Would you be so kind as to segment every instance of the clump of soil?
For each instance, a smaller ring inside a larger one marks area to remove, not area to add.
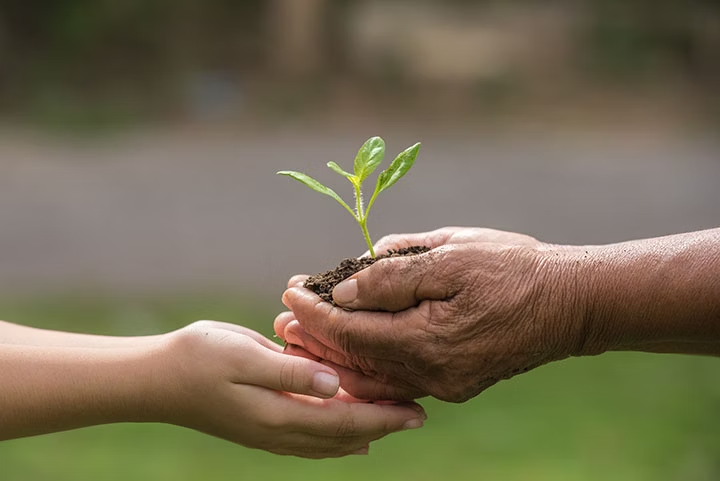
[[[379,255],[375,258],[370,257],[354,258],[345,259],[335,268],[331,270],[311,276],[305,281],[304,286],[317,294],[325,301],[334,304],[332,294],[334,287],[342,281],[363,269],[367,268],[378,260],[391,257],[411,256],[427,252],[431,249],[425,246],[413,246],[411,247],[394,250],[388,250],[386,254]]]

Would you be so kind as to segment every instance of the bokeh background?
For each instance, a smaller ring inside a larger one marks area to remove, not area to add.
[[[720,2],[665,0],[500,1],[156,0],[0,0],[0,318],[32,326],[119,335],[166,332],[207,317],[245,324],[268,335],[289,275],[318,272],[365,251],[360,231],[340,206],[275,173],[282,169],[303,170],[350,196],[342,180],[324,167],[330,159],[349,167],[357,149],[370,135],[384,136],[391,156],[418,140],[424,144],[414,170],[379,200],[369,224],[372,236],[428,230],[447,225],[485,226],[522,232],[556,243],[599,244],[720,226]],[[371,457],[318,461],[272,456],[176,427],[157,425],[108,426],[0,443],[0,481],[53,480],[347,479],[660,480],[707,481],[720,479],[720,362],[709,358],[619,353],[555,363],[501,384],[462,406],[425,401],[430,418],[422,430],[398,434],[373,444]]]

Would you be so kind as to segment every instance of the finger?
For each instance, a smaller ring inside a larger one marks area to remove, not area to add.
[[[388,372],[403,362],[408,357],[408,348],[397,338],[378,331],[372,338],[354,333],[355,326],[346,328],[351,334],[346,336],[337,342],[322,332],[311,334],[297,321],[292,321],[286,328],[285,334],[289,343],[301,347],[317,357],[372,375],[378,372]],[[330,336],[335,331],[331,331]]]
[[[376,377],[368,375],[354,369],[348,368],[329,360],[320,358],[310,353],[303,348],[291,344],[286,347],[285,352],[288,354],[315,360],[333,369],[340,377],[340,389],[336,395],[336,399],[340,398],[348,402],[363,402],[383,400],[400,401],[406,401],[423,397],[427,394],[421,391],[406,382],[396,380],[392,383],[385,382]],[[399,365],[392,365],[393,370],[398,369]]]
[[[281,444],[268,450],[274,454],[291,455],[312,459],[335,458],[350,455],[368,455],[369,443],[383,436],[345,436],[312,434],[304,431],[283,434]]]
[[[304,358],[319,362],[322,362],[322,359],[312,354],[303,348],[296,345],[289,344],[283,349],[285,354]]]
[[[297,346],[307,351],[320,359],[328,360],[343,365],[353,365],[352,359],[346,354],[336,350],[319,341],[304,330],[296,319],[287,325],[285,335],[287,342],[291,345]]]
[[[246,370],[237,382],[245,384],[251,384],[281,391],[325,398],[331,398],[336,394],[339,388],[339,378],[336,372],[330,368],[316,361],[296,356],[291,356],[261,347],[258,344],[256,349],[249,354],[253,356],[252,368]]]
[[[366,441],[363,439],[356,438],[351,442],[346,442],[349,438],[342,438],[343,443],[338,446],[338,439],[329,436],[323,437],[312,435],[296,434],[288,440],[288,447],[267,449],[268,451],[276,455],[294,456],[307,459],[325,459],[338,458],[353,455],[368,455],[367,445],[360,447]]]
[[[350,403],[367,403],[372,401],[368,399],[364,399],[356,397],[350,394],[342,388],[342,378],[341,381],[341,386],[338,392],[333,399],[339,400],[343,402]]]
[[[422,380],[412,373],[408,373],[401,362],[366,357],[355,360],[343,353],[334,350],[321,343],[307,333],[297,321],[293,321],[288,327],[288,332],[286,336],[291,344],[286,348],[286,352],[297,353],[301,356],[315,359],[330,367],[340,375],[340,384],[347,392],[360,399],[373,400],[411,400],[428,395],[414,386],[422,385]],[[404,381],[392,376],[392,373],[402,373]]]
[[[464,229],[460,227],[444,227],[439,229],[427,232],[418,233],[392,234],[381,238],[374,246],[376,254],[381,254],[385,253],[389,250],[393,250],[415,246],[426,246],[432,249],[446,244],[449,238],[454,234]],[[365,255],[370,255],[368,250]]]
[[[365,455],[369,454],[369,450],[370,446],[369,444],[353,452],[352,454],[357,455]]]
[[[218,329],[237,333],[251,338],[264,347],[278,352],[282,352],[282,347],[277,344],[256,331],[240,325],[225,322],[210,320],[201,320],[192,324],[192,328],[200,330],[206,329],[209,330]]]
[[[323,301],[313,292],[304,288],[287,289],[283,295],[283,301],[292,311],[304,331],[322,345],[316,346],[310,342],[300,345],[315,355],[327,359],[323,354],[330,355],[323,349],[327,348],[345,355],[351,353],[357,359],[367,358],[397,360],[405,359],[415,347],[417,339],[412,337],[424,331],[430,308],[428,303],[421,304],[421,306],[398,313],[360,311],[350,312]],[[286,326],[285,337],[292,331],[304,342],[303,332],[295,328],[292,322]],[[332,359],[333,361],[351,368],[358,367],[349,362]]]
[[[379,372],[389,371],[393,372],[400,367],[399,363],[382,359],[368,358],[356,358],[339,351],[333,349],[322,343],[309,334],[295,321],[288,326],[287,333],[291,348],[291,352],[298,350],[307,352],[311,356],[315,357],[320,362],[341,366],[345,366],[349,369],[360,372],[367,376],[376,377],[382,376]]]
[[[333,299],[339,306],[357,310],[382,310],[392,312],[397,312],[416,305],[421,301],[426,299],[441,300],[451,298],[455,293],[451,280],[455,277],[451,271],[457,268],[457,264],[449,261],[453,249],[448,247],[413,256],[382,259],[340,283],[333,289]]]
[[[339,374],[341,390],[346,392],[355,399],[359,400],[382,401],[410,401],[428,395],[417,388],[399,380],[395,380],[392,384],[363,374],[355,370],[349,369],[323,359],[322,363],[330,367]]]
[[[409,429],[416,429],[423,426],[426,416],[412,408],[401,405],[388,405],[361,403],[341,403],[349,408],[349,412],[343,413],[342,412],[329,416],[327,420],[320,420],[322,424],[319,428],[344,437],[360,437],[372,441],[391,433]]]
[[[285,330],[287,325],[291,322],[295,320],[295,316],[293,312],[289,311],[285,311],[277,315],[273,323],[273,328],[276,335],[284,341],[287,342],[285,335]]]
[[[302,285],[309,276],[307,275],[293,275],[289,280],[287,284],[288,289],[289,288],[294,287]]]
[[[425,415],[408,406],[402,405],[383,405],[367,403],[347,403],[333,399],[324,401],[322,405],[307,403],[303,406],[305,413],[298,412],[293,414],[294,419],[301,419],[303,424],[301,428],[307,432],[321,436],[331,436],[337,438],[361,438],[369,442],[391,433],[407,429],[415,429],[421,427],[425,419]]]
[[[289,455],[312,459],[318,459],[338,457],[355,454],[367,447],[370,440],[365,437],[356,436],[350,437],[341,437],[329,435],[320,435],[309,432],[303,427],[292,431],[280,433],[273,441],[274,447],[266,449],[274,454]],[[292,410],[293,406],[287,408]]]
[[[424,380],[414,373],[408,371],[404,363],[397,361],[367,357],[363,357],[355,359],[341,352],[333,350],[307,333],[297,321],[293,321],[288,327],[288,332],[286,336],[291,343],[286,348],[286,352],[317,360],[330,367],[340,375],[340,386],[356,398],[368,400],[387,400],[404,401],[416,399],[429,394],[417,386],[424,386]]]

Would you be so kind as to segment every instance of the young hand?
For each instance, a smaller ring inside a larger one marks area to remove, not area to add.
[[[281,347],[252,330],[236,325],[210,321],[201,321],[169,334],[139,338],[120,338],[81,335],[32,329],[0,321],[0,440],[36,435],[101,424],[125,422],[164,422],[187,427],[254,448],[311,458],[331,457],[367,452],[368,443],[394,431],[421,426],[426,415],[418,404],[390,405],[362,404],[338,389],[337,375],[332,369],[314,361],[284,354]]]
[[[165,402],[168,421],[207,433],[248,447],[257,448],[280,454],[289,454],[311,458],[333,457],[366,453],[370,442],[396,431],[421,426],[425,416],[421,407],[413,403],[402,405],[381,405],[353,402],[351,397],[338,390],[338,378],[334,370],[314,361],[284,354],[280,346],[252,330],[236,325],[210,321],[200,321],[169,335],[164,358],[169,376],[175,379],[174,395]]]

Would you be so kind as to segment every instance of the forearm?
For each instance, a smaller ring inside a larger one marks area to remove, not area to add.
[[[163,391],[162,372],[153,348],[132,348],[102,349],[0,345],[0,440],[60,431],[94,425],[121,422],[160,421],[159,407],[163,405],[159,398]]]
[[[579,287],[586,306],[584,319],[586,336],[583,349],[588,351],[627,350],[715,355],[720,357],[720,228],[705,231],[582,249],[575,252],[575,264],[578,271]]]
[[[0,321],[0,344],[9,344],[35,346],[112,348],[127,347],[133,347],[141,345],[149,345],[157,340],[159,336],[138,336],[128,337],[95,335],[65,332],[41,329]]]

